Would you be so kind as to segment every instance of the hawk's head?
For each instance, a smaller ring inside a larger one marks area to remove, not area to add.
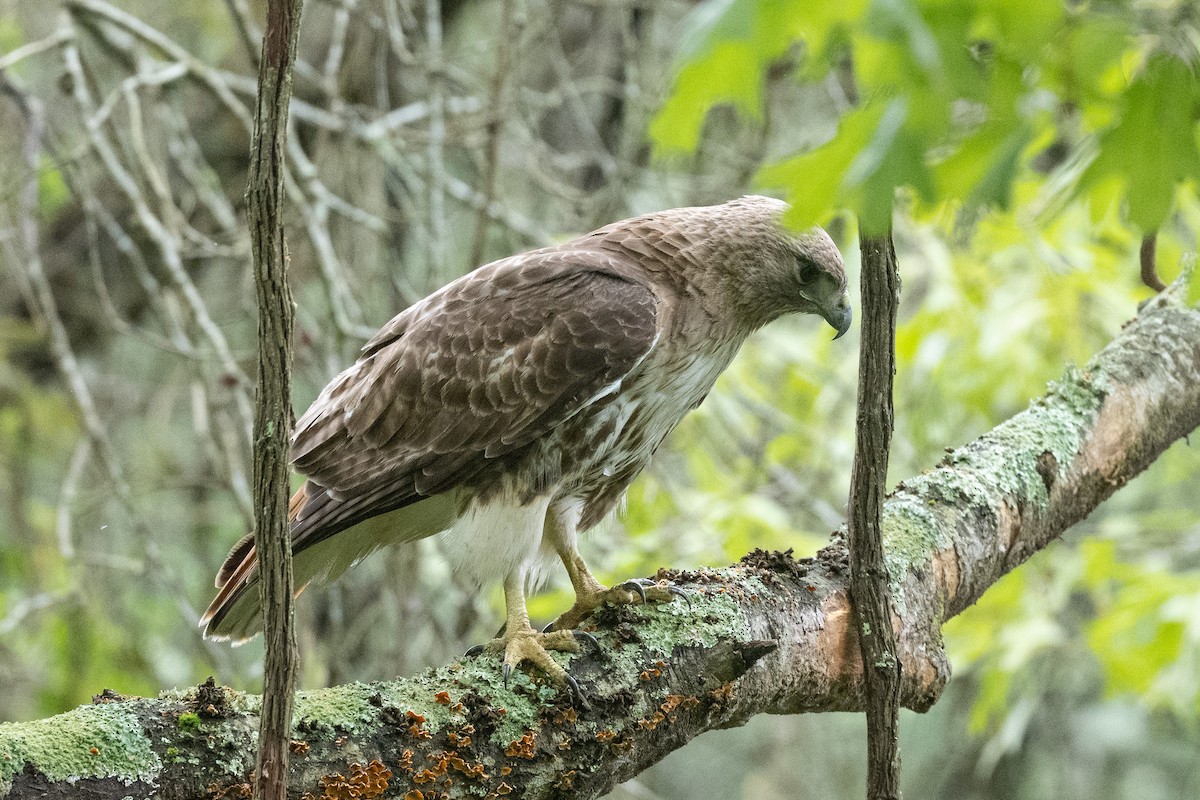
[[[835,244],[823,229],[815,227],[803,232],[793,232],[782,224],[781,217],[788,207],[785,202],[762,196],[746,196],[713,208],[716,224],[709,233],[709,243],[714,255],[708,266],[718,272],[744,323],[756,328],[786,313],[812,313],[821,315],[837,332],[837,339],[849,329],[852,315],[843,260]]]

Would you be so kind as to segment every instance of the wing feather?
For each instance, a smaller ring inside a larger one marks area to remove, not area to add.
[[[394,318],[365,346],[357,363],[335,378],[298,423],[293,442],[294,465],[333,500],[305,517],[307,533],[296,545],[319,541],[346,525],[462,484],[536,441],[616,385],[647,355],[657,338],[659,299],[629,265],[601,252],[579,251],[541,251],[492,264],[458,280]]]

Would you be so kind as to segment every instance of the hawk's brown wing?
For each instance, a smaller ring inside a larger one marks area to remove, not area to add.
[[[378,546],[434,534],[454,521],[454,503],[430,499],[490,470],[503,471],[514,456],[597,398],[618,389],[622,379],[648,354],[657,339],[658,300],[647,286],[637,281],[637,267],[597,252],[548,250],[511,258],[480,268],[398,315],[368,343],[358,361],[329,384],[298,423],[293,441],[293,463],[310,478],[293,497],[289,512],[297,587],[318,576],[333,577]],[[237,542],[217,576],[218,594],[201,620],[208,636],[245,640],[261,626],[256,594],[257,560],[251,536]],[[361,524],[378,516],[383,524]]]
[[[303,548],[367,518],[453,488],[489,469],[502,469],[506,460],[604,394],[617,391],[620,381],[647,355],[657,338],[657,299],[648,287],[629,278],[628,266],[596,252],[547,250],[497,262],[456,281],[393,319],[365,348],[358,362],[333,381],[298,423],[293,442],[294,464],[315,485],[293,528],[294,548]]]

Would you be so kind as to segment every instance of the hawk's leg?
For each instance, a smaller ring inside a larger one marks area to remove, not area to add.
[[[524,588],[525,576],[519,571],[508,576],[504,583],[506,610],[506,624],[502,634],[481,647],[481,651],[502,656],[504,674],[506,681],[509,674],[523,663],[530,664],[540,669],[561,687],[570,689],[577,698],[583,698],[578,685],[560,664],[551,657],[548,651],[577,652],[579,648],[575,632],[565,630],[546,633],[536,631],[531,627],[527,613]]]
[[[634,579],[610,588],[603,585],[593,576],[575,547],[578,508],[552,506],[548,515],[547,534],[564,565],[577,595],[573,606],[547,627],[547,631],[562,631],[574,629],[597,608],[604,604],[620,605],[651,602],[668,602],[675,596],[687,596],[676,587],[642,579]]]

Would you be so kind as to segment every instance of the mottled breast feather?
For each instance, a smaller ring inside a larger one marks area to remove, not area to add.
[[[293,547],[306,547],[362,520],[479,478],[488,468],[501,468],[523,449],[576,414],[596,397],[618,390],[619,382],[647,356],[657,338],[660,299],[617,258],[584,251],[545,250],[498,262],[465,276],[397,316],[365,347],[359,360],[330,384],[297,425],[293,443],[294,466],[324,491],[314,492],[295,522]]]

